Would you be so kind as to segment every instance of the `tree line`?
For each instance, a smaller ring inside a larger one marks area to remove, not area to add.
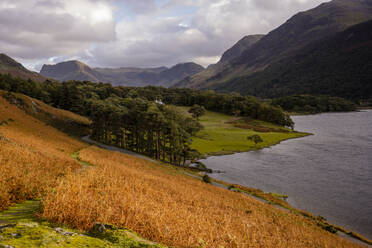
[[[106,100],[90,101],[90,107],[91,111],[90,116],[93,122],[92,127],[92,138],[106,144],[111,144],[129,150],[146,155],[155,159],[179,165],[184,164],[186,160],[193,159],[199,155],[197,151],[190,149],[191,137],[203,127],[194,119],[184,115],[171,106],[158,104],[140,99],[112,97]]]
[[[288,96],[280,98],[273,99],[271,104],[279,106],[286,111],[291,112],[312,114],[324,112],[341,112],[352,111],[356,110],[356,105],[352,102],[348,100],[339,97],[335,97],[320,95],[315,96],[313,95],[291,95],[293,96]]]
[[[150,157],[176,164],[182,164],[187,160],[198,156],[197,151],[190,149],[191,137],[202,128],[197,119],[205,109],[232,115],[249,117],[271,122],[284,126],[292,127],[293,123],[289,116],[282,111],[280,107],[275,107],[259,101],[253,97],[245,97],[235,94],[217,94],[211,91],[197,91],[189,89],[169,89],[151,86],[142,88],[128,87],[114,87],[109,84],[80,81],[73,81],[61,83],[47,80],[43,83],[40,83],[13,77],[4,73],[0,78],[0,89],[8,91],[21,93],[38,99],[55,107],[68,110],[89,117],[92,121],[92,137],[101,142],[118,146],[133,151],[144,154]],[[171,105],[186,106],[194,106],[193,113],[194,118],[188,117]]]

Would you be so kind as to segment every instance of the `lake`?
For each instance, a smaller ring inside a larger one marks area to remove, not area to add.
[[[267,192],[283,193],[289,196],[288,201],[292,206],[323,216],[332,223],[340,225],[357,232],[371,239],[372,235],[372,110],[360,111],[362,112],[334,113],[292,117],[296,130],[315,134],[307,137],[285,141],[275,146],[257,151],[238,153],[231,155],[210,157],[201,161],[209,168],[216,170],[222,170],[227,173],[213,174],[212,177],[229,182],[262,189]]]

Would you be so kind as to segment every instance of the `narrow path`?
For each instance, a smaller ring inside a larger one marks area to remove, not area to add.
[[[89,138],[91,137],[89,135],[81,138],[84,141],[90,144],[93,144],[99,147],[107,150],[114,151],[130,155],[156,163],[159,163],[159,161],[155,160],[143,155],[127,150],[113,146],[106,145],[102,143],[98,142]]]
[[[80,160],[79,155],[79,154],[81,150],[79,151],[78,151],[72,154],[71,157],[77,161],[77,162],[83,166],[83,170],[84,169],[87,167],[93,167],[94,165],[88,162]]]

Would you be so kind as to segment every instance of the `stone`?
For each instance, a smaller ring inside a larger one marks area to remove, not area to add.
[[[105,225],[102,223],[96,223],[95,226],[96,230],[101,233],[105,232],[106,230]]]
[[[5,225],[0,225],[0,232],[4,229],[14,227],[17,225],[13,224],[7,224]]]
[[[106,224],[98,222],[96,223],[95,224],[92,229],[93,232],[103,233],[107,230],[106,229],[112,230],[116,229],[111,225]]]
[[[19,238],[22,236],[20,234],[16,233],[11,233],[10,235],[14,238]]]
[[[57,227],[59,228],[54,228],[55,231],[60,234],[64,236],[74,236],[78,234],[76,233],[66,231],[61,228]]]

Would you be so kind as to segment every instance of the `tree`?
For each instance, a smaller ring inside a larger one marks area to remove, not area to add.
[[[193,117],[197,119],[201,116],[205,114],[206,111],[204,107],[197,104],[194,105],[190,108],[188,112],[191,114],[192,114]]]
[[[254,142],[256,146],[258,143],[262,143],[263,141],[263,140],[260,136],[255,134],[256,135],[248,136],[247,139]]]

